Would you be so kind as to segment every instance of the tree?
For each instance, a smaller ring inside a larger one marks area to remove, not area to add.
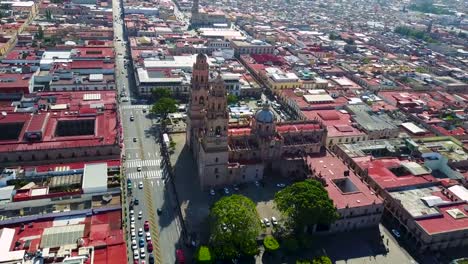
[[[326,256],[319,256],[321,257],[316,257],[312,260],[312,264],[332,264],[332,262],[330,258]]]
[[[163,98],[171,98],[172,94],[171,90],[163,88],[152,89],[152,97],[157,101]]]
[[[273,236],[269,235],[265,237],[263,243],[267,251],[274,251],[278,250],[280,246],[278,242]]]
[[[210,211],[211,234],[210,243],[217,258],[224,259],[231,259],[241,255],[252,256],[258,253],[258,248],[256,239],[261,230],[259,218],[254,202],[245,196],[239,195],[233,195],[222,198],[213,205]]]
[[[233,104],[237,104],[239,100],[237,96],[233,94],[228,94],[227,99],[227,101],[229,105]]]
[[[170,98],[162,98],[156,102],[152,107],[151,112],[154,114],[161,115],[162,119],[166,119],[168,114],[172,113],[177,111],[176,101],[174,99]]]
[[[205,246],[200,246],[196,253],[195,257],[197,263],[211,263],[213,262],[213,258],[210,250],[209,247]]]
[[[287,226],[292,229],[295,233],[301,233],[316,225],[327,225],[332,223],[336,220],[338,216],[332,200],[329,197],[327,192],[320,182],[311,179],[295,183],[282,190],[275,194],[274,201],[279,211],[285,216]]]

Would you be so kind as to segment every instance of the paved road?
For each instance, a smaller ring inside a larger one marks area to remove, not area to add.
[[[116,79],[120,101],[120,112],[122,120],[124,133],[125,156],[124,167],[125,171],[124,176],[132,181],[133,189],[125,205],[128,217],[127,222],[129,263],[133,263],[133,253],[131,246],[130,221],[128,211],[130,200],[139,199],[139,205],[134,206],[136,236],[137,244],[139,239],[138,229],[143,227],[145,219],[150,221],[150,231],[155,250],[154,255],[157,263],[171,263],[175,263],[175,252],[180,236],[180,224],[174,213],[175,203],[173,197],[172,188],[165,188],[171,183],[165,183],[165,172],[161,163],[163,162],[160,153],[160,146],[157,142],[158,135],[155,120],[148,116],[150,106],[131,104],[137,99],[134,83],[131,79],[133,73],[130,64],[125,68],[126,58],[130,53],[125,43],[128,39],[124,36],[124,31],[121,18],[121,0],[113,0],[114,26],[114,36],[118,38],[114,41],[116,56]],[[157,207],[162,209],[161,216],[156,213]],[[142,218],[138,219],[138,213],[142,211]],[[148,264],[148,251],[145,258]],[[120,96],[121,92],[125,92],[125,96]],[[138,188],[141,181],[143,188]],[[129,120],[133,116],[134,121]]]

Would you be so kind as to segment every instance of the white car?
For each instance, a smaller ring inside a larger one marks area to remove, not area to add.
[[[134,257],[133,255],[134,259],[134,260],[138,260],[139,258],[139,256],[138,251],[134,251]]]
[[[129,214],[130,212],[130,215],[134,215],[134,210],[130,210]]]
[[[140,249],[140,254],[141,258],[145,258],[145,249],[143,248]]]
[[[138,219],[142,219],[142,211],[139,211],[138,218]]]
[[[135,229],[135,223],[131,223],[131,231],[133,231],[134,233]]]
[[[210,195],[214,196],[215,194],[215,193],[214,189],[211,189],[210,191]]]
[[[150,241],[151,240],[151,236],[150,232],[146,232],[146,241]]]
[[[137,245],[135,238],[133,241],[132,239],[132,249],[135,250],[138,248]]]
[[[230,193],[228,188],[225,187],[224,189],[224,193],[227,195],[229,195],[229,193]]]
[[[141,180],[139,183],[139,189],[143,189],[143,183]]]
[[[273,216],[272,218],[271,216],[271,222],[273,226],[276,226],[278,223],[277,219]]]
[[[141,165],[140,167],[139,165],[137,168],[137,171],[141,171],[142,169]]]
[[[270,225],[270,223],[268,219],[266,218],[264,218],[263,221],[265,225],[265,226],[269,227]]]
[[[136,239],[136,235],[135,231],[132,231],[131,233],[131,237],[132,239]]]
[[[134,215],[131,215],[130,220],[130,222],[134,224],[135,223],[135,219]]]
[[[138,234],[140,237],[143,236],[143,230],[144,229],[140,228],[139,227]]]
[[[278,183],[276,186],[280,188],[284,188],[286,185],[283,183]]]
[[[257,181],[255,181],[255,184],[258,188],[260,185],[261,184]]]

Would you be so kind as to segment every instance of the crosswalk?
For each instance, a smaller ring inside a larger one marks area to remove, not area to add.
[[[161,160],[159,159],[147,160],[134,159],[136,160],[127,160],[126,162],[126,166],[127,168],[144,167],[159,167],[161,163]]]
[[[124,105],[120,107],[125,110],[130,109],[148,109],[151,107],[148,105]]]
[[[163,171],[159,169],[158,170],[144,171],[127,173],[127,178],[132,179],[130,180],[143,179],[145,178],[150,179],[162,179],[163,177]]]

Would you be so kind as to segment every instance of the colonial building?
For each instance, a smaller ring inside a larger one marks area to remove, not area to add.
[[[326,134],[326,127],[317,120],[286,122],[277,122],[275,114],[271,111],[267,102],[256,114],[248,126],[241,127],[229,127],[228,123],[229,119],[225,84],[219,73],[216,78],[209,80],[209,68],[205,54],[199,54],[193,67],[190,102],[189,103],[187,123],[187,143],[197,163],[201,186],[204,189],[251,181],[260,180],[268,173],[274,171],[283,176],[291,176],[302,177],[307,176],[303,173],[304,159],[307,155],[321,152]]]
[[[200,10],[199,7],[199,2],[198,0],[194,0],[193,3],[191,13],[191,20],[190,20],[192,28],[197,28],[203,26],[212,26],[215,24],[230,24],[224,12],[216,10]]]

